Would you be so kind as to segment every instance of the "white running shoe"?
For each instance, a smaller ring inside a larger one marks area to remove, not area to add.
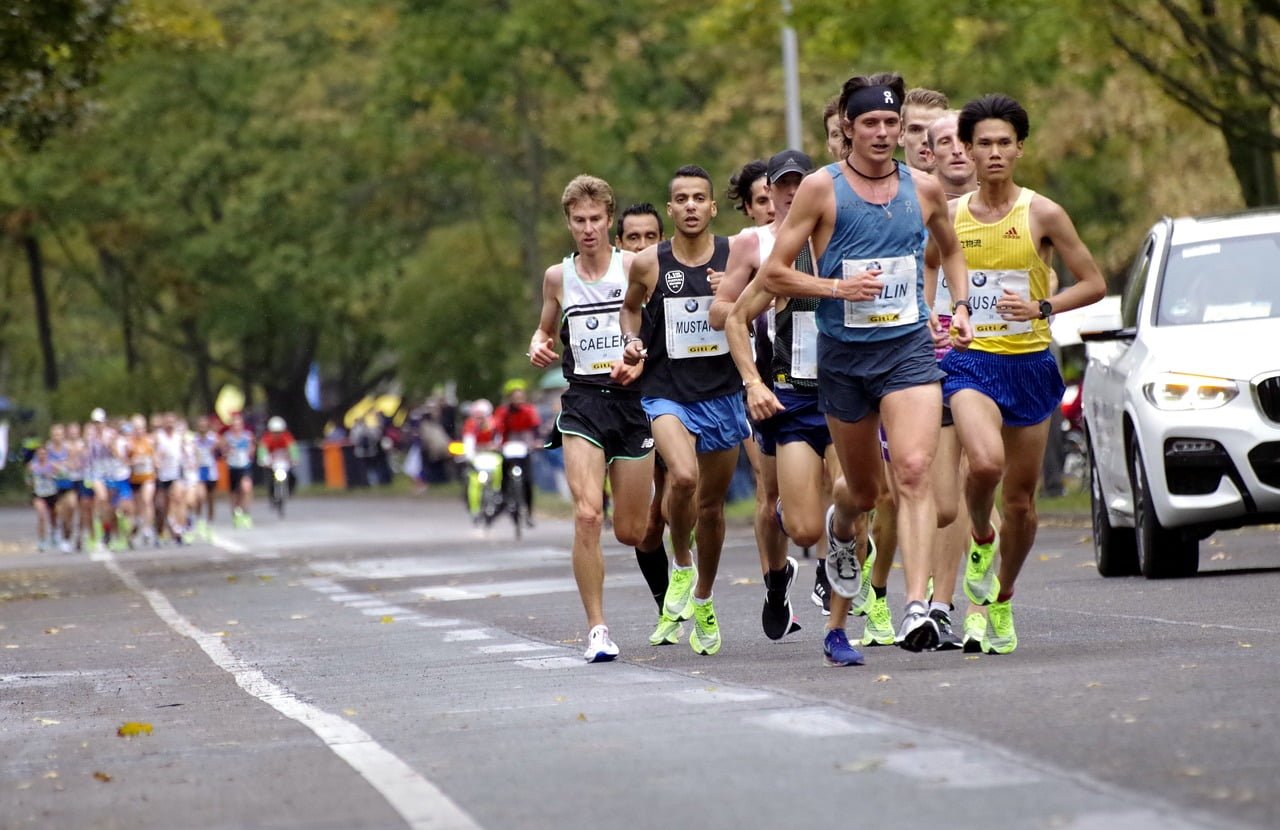
[[[588,635],[588,644],[584,654],[584,659],[591,663],[612,661],[619,655],[619,647],[611,640],[607,626],[603,625],[597,625],[591,629]]]

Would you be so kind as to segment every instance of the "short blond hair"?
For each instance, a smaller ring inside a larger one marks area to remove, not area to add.
[[[571,180],[565,188],[562,197],[562,207],[567,219],[571,207],[575,204],[582,201],[591,201],[603,204],[606,208],[608,217],[612,219],[615,209],[615,199],[611,186],[602,179],[591,175],[581,174]]]

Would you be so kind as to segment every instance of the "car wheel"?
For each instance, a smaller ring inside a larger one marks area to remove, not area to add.
[[[1134,503],[1136,548],[1142,574],[1150,579],[1186,577],[1196,575],[1198,568],[1198,539],[1184,531],[1164,528],[1159,521],[1150,497],[1149,482],[1140,451],[1136,445],[1130,449],[1130,468]]]
[[[1098,572],[1105,577],[1132,576],[1140,572],[1134,529],[1128,528],[1118,528],[1111,525],[1096,463],[1089,463],[1091,514],[1095,562]]]

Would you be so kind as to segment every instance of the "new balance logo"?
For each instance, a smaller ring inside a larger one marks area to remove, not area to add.
[[[1016,239],[1020,238],[1020,237],[1015,227],[1011,227],[1003,234],[1003,238],[1008,239]]]

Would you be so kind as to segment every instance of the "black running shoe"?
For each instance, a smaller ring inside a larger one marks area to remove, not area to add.
[[[827,578],[824,560],[818,560],[813,590],[811,594],[811,600],[815,606],[821,607],[823,616],[830,616],[830,589]]]
[[[772,640],[779,640],[792,630],[793,616],[789,596],[789,592],[797,574],[797,564],[794,558],[788,556],[785,568],[780,572],[771,571],[765,575],[766,596],[762,612],[762,627],[767,637]]]
[[[938,643],[933,650],[939,651],[958,650],[962,648],[962,640],[953,630],[948,612],[938,608],[934,608],[929,611],[928,616],[933,619],[938,629]]]

